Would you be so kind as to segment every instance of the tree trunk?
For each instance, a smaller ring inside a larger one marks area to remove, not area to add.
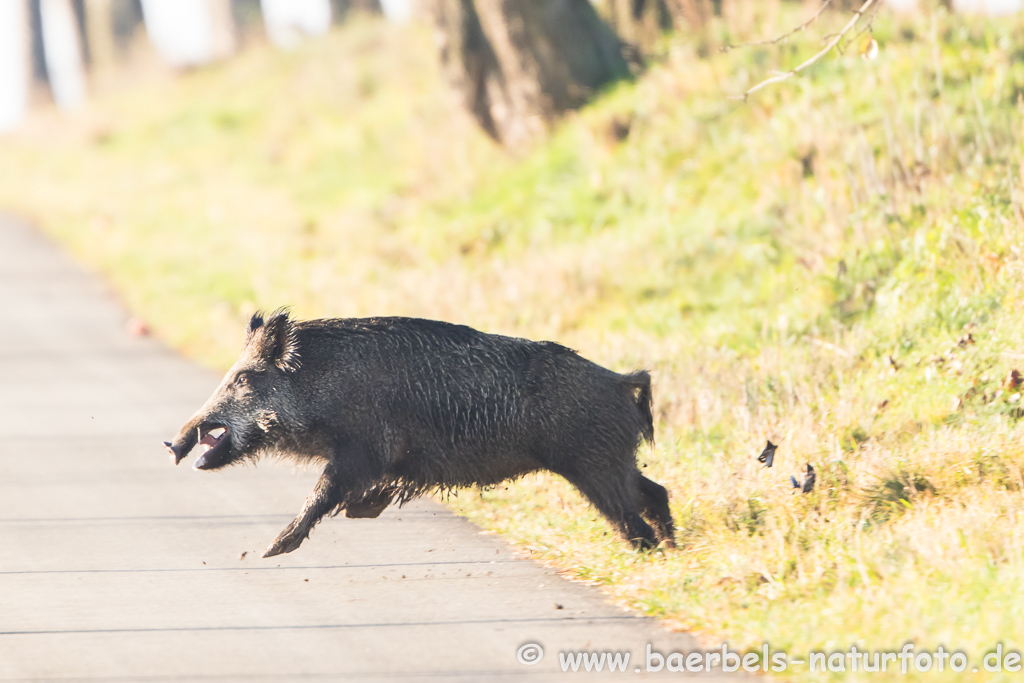
[[[30,24],[32,77],[35,96],[41,90],[40,86],[48,86],[49,78],[46,64],[42,23],[41,0],[29,0],[28,7]]]
[[[73,0],[76,16],[79,20],[84,57],[89,71],[89,81],[97,91],[118,81],[118,68],[132,60],[139,47],[148,48],[144,35],[142,10],[139,0]]]
[[[566,111],[583,105],[596,90],[613,81],[629,75],[619,40],[599,17],[589,0],[481,0],[435,0],[432,13],[440,35],[442,59],[451,80],[464,96],[467,106],[483,129],[495,139],[509,147],[521,147],[541,136],[546,127]]]
[[[141,33],[144,25],[144,19],[140,0],[111,0],[110,9],[114,40],[118,51],[122,56],[127,55]]]
[[[71,0],[39,0],[39,10],[46,75],[54,101],[60,107],[66,109],[74,109],[84,101],[86,96],[86,82],[84,57],[81,36],[81,27]]]
[[[176,67],[196,67],[228,56],[235,50],[235,35],[230,0],[176,0],[173,4],[162,0],[141,0],[147,36],[154,47],[164,60]]]
[[[117,53],[113,27],[111,0],[90,0],[85,9],[86,44],[88,48],[87,52],[90,69],[94,71],[108,69],[114,64]]]
[[[329,0],[261,0],[262,14],[267,35],[273,45],[287,49],[294,49],[308,36],[322,35],[330,29],[333,9]]]
[[[28,110],[30,87],[32,75],[32,39],[28,8],[26,2],[0,2],[0,131],[5,131],[15,128],[24,118]]]
[[[236,49],[237,29],[231,0],[206,0],[210,19],[211,39],[210,51],[212,59],[224,59],[232,55]]]
[[[331,0],[332,12],[332,20],[336,23],[342,23],[347,19],[349,12],[356,11],[375,14],[382,14],[382,9],[380,0]]]

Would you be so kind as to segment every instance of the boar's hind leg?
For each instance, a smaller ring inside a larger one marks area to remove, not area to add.
[[[664,487],[638,473],[638,480],[640,492],[639,504],[642,514],[653,526],[659,541],[667,548],[675,548],[674,533],[674,525],[669,508],[669,500],[667,491]]]
[[[637,549],[651,549],[657,546],[659,540],[654,531],[642,518],[637,507],[637,502],[640,498],[640,493],[637,489],[637,473],[629,473],[624,476],[605,471],[592,471],[587,473],[571,472],[558,472],[579,490],[606,518],[619,533]]]
[[[281,533],[262,557],[267,558],[296,550],[308,536],[314,526],[344,500],[346,490],[341,483],[333,466],[329,464],[318,481],[312,493],[306,500],[303,510]]]

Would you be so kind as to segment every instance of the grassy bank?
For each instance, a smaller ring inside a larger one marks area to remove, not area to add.
[[[492,331],[562,341],[612,369],[650,368],[654,376],[658,446],[640,454],[648,475],[669,487],[681,550],[647,555],[632,554],[566,483],[544,475],[452,500],[457,510],[576,577],[593,580],[620,602],[743,648],[770,644],[797,654],[813,649],[899,650],[903,643],[967,651],[974,665],[997,642],[1016,648],[1024,641],[1024,458],[1020,380],[1010,373],[1024,365],[1021,136],[1024,51],[1020,21],[980,22],[936,16],[903,23],[881,17],[874,27],[882,52],[870,63],[850,51],[744,105],[728,99],[772,68],[796,64],[816,42],[703,56],[707,45],[680,37],[638,82],[619,86],[567,121],[544,147],[519,158],[496,149],[478,133],[439,84],[430,35],[417,29],[361,22],[288,55],[255,48],[234,62],[104,98],[74,120],[47,113],[16,137],[0,140],[0,204],[30,216],[106,277],[159,336],[212,366],[225,367],[237,353],[244,321],[255,308],[294,304],[299,316],[409,315],[448,319]],[[810,462],[818,476],[814,492],[796,495],[788,481]],[[767,438],[780,444],[773,469],[755,461]],[[934,672],[907,680],[957,679]]]

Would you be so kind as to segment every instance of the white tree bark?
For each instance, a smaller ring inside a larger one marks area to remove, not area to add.
[[[381,5],[383,13],[389,20],[399,22],[405,22],[410,20],[413,13],[412,0],[381,0]]]
[[[184,67],[202,65],[228,56],[234,49],[234,37],[230,11],[230,0],[141,0],[147,33],[151,42],[162,57],[172,65]]]
[[[1006,16],[1020,12],[1024,7],[1022,0],[953,0],[953,6],[956,11],[967,13],[972,13],[985,14],[991,16]]]
[[[331,26],[331,9],[329,0],[260,0],[268,37],[273,44],[284,49],[293,49],[299,45],[305,36],[325,34]]]
[[[86,96],[86,78],[83,55],[78,26],[70,0],[41,0],[40,10],[45,60],[51,91],[58,107],[65,109],[73,109],[82,104]]]
[[[22,121],[27,111],[31,76],[30,49],[30,32],[26,1],[6,0],[0,3],[0,132],[12,129]]]

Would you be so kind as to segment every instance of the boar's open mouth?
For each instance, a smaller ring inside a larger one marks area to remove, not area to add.
[[[214,423],[205,423],[199,427],[199,445],[203,452],[193,465],[195,470],[215,469],[229,463],[229,455],[231,448],[231,429],[225,425]]]

